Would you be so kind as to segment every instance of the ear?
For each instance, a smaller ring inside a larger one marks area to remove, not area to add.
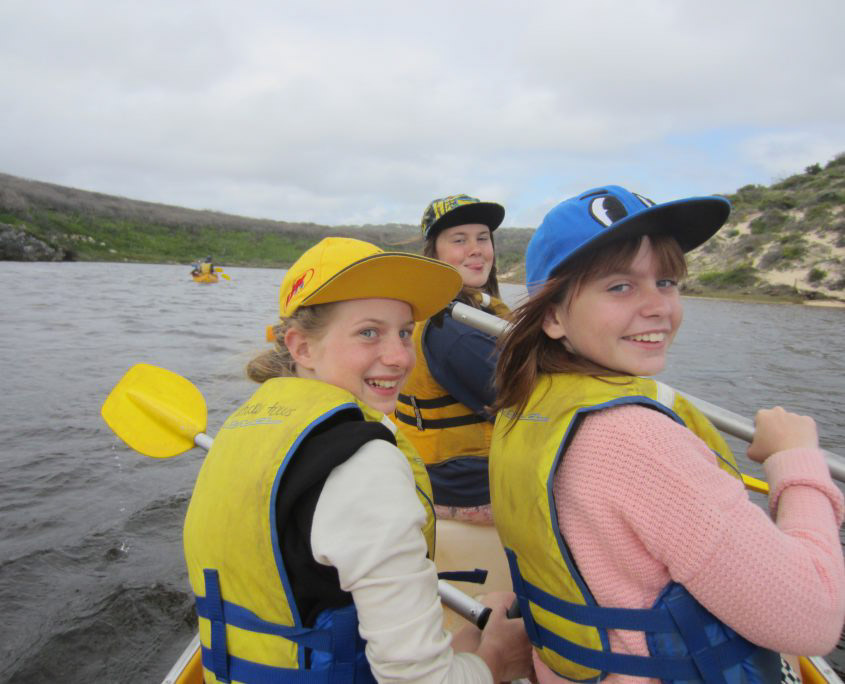
[[[546,311],[542,324],[542,328],[546,335],[552,339],[561,339],[565,337],[566,331],[562,317],[560,304],[549,305]]]
[[[299,367],[313,371],[312,354],[310,341],[309,337],[296,327],[289,327],[285,333],[284,338],[284,343],[293,359]]]

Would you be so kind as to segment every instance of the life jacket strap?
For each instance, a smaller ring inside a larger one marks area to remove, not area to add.
[[[217,570],[205,569],[204,578],[206,588],[205,607],[205,616],[211,623],[211,668],[219,682],[230,682],[227,653],[226,634],[226,624]],[[199,606],[196,611],[199,613]]]
[[[415,416],[412,416],[401,413],[398,409],[395,412],[395,417],[402,422],[411,425],[416,426],[418,430],[433,429],[444,429],[488,422],[485,418],[476,414],[438,419],[424,419],[418,411]]]
[[[450,395],[445,395],[428,399],[422,399],[412,395],[408,395],[400,393],[398,396],[398,401],[408,405],[415,406],[421,409],[428,409],[441,408],[459,403],[455,398]]]
[[[211,622],[211,648],[202,647],[202,666],[212,671],[219,682],[243,681],[258,684],[292,683],[297,684],[348,684],[356,681],[372,682],[372,674],[365,658],[356,659],[357,619],[355,611],[338,611],[330,629],[316,629],[281,625],[264,620],[241,606],[222,600],[218,572],[212,569],[204,569],[206,597],[196,597],[197,615]],[[226,638],[226,625],[255,632],[279,636],[294,642],[302,647],[332,653],[332,669],[310,670],[270,666],[236,657],[228,653]]]
[[[758,648],[735,633],[715,644],[709,639],[704,609],[679,585],[670,585],[679,591],[666,591],[665,610],[610,608],[572,603],[551,595],[523,578],[513,550],[505,549],[517,598],[529,640],[539,648],[547,648],[562,657],[582,666],[605,672],[655,678],[666,681],[681,680],[703,681],[707,684],[724,684],[726,670],[748,658]],[[536,622],[531,611],[531,604],[574,623],[604,630],[615,629],[646,632],[648,642],[650,634],[679,635],[687,652],[676,655],[638,656],[588,648],[568,640]],[[715,619],[706,613],[711,622]]]
[[[196,608],[198,616],[209,619],[213,626],[215,622],[236,627],[250,631],[282,637],[303,646],[317,650],[328,651],[332,646],[332,634],[327,630],[317,630],[305,627],[286,626],[264,620],[242,606],[221,599],[217,570],[204,570],[206,586],[206,597],[196,597]]]
[[[442,571],[437,573],[438,579],[453,581],[465,582],[479,584],[483,584],[486,580],[489,570],[477,568],[473,570],[458,571],[460,570],[448,571]]]

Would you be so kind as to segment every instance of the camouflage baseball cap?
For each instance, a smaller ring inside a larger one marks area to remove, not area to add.
[[[502,223],[505,213],[504,207],[496,203],[483,201],[463,194],[433,200],[427,207],[420,222],[423,236],[427,241],[436,238],[437,234],[444,229],[460,225],[478,223],[489,227],[492,232]]]

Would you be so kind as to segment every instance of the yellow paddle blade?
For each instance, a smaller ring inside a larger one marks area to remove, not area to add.
[[[135,364],[122,378],[107,397],[101,409],[101,415],[110,428],[130,447],[148,456],[159,458],[171,457],[193,448],[196,435],[205,431],[207,422],[207,407],[202,394],[190,381],[168,370],[148,364]]]
[[[746,489],[761,493],[768,494],[769,490],[768,484],[764,481],[742,473],[742,479]]]

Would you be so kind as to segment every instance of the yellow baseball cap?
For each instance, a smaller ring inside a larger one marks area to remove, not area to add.
[[[371,243],[351,238],[327,237],[307,250],[287,271],[280,288],[280,315],[284,318],[290,316],[301,306],[369,298],[386,298],[404,301],[412,307],[414,320],[424,320],[446,307],[462,287],[462,277],[452,266],[428,257],[399,252],[386,252]]]

